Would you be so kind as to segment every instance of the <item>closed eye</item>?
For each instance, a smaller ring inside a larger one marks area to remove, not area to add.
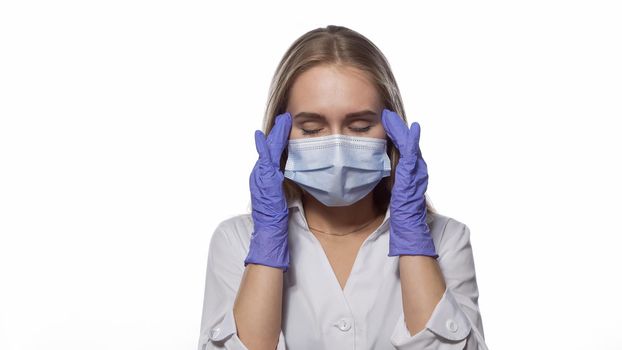
[[[315,134],[322,130],[323,129],[307,130],[303,128],[300,129],[303,131],[303,135],[314,134]]]
[[[369,126],[361,128],[349,128],[352,130],[356,132],[366,132],[370,130],[371,126],[370,124]]]
[[[371,129],[372,125],[371,125],[364,127],[360,128],[350,127],[350,131],[351,130],[355,132],[359,132],[363,133],[367,132]],[[301,128],[303,135],[309,135],[319,133],[324,128],[309,130],[302,128]]]

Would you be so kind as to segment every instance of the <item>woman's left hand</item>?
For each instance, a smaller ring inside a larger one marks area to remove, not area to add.
[[[438,258],[426,219],[427,213],[425,195],[428,183],[428,177],[427,166],[423,158],[419,147],[420,127],[417,122],[412,123],[409,129],[403,119],[397,113],[384,108],[381,119],[384,129],[398,149],[400,156],[396,169],[390,204],[390,223],[389,256],[408,255],[424,255]]]

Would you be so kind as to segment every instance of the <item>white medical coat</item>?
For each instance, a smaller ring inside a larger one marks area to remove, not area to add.
[[[282,324],[277,350],[336,349],[402,350],[445,349],[487,350],[478,302],[479,295],[470,238],[470,229],[464,224],[445,215],[429,213],[427,218],[438,256],[438,261],[447,286],[424,329],[411,336],[404,319],[399,271],[399,256],[389,257],[389,225],[390,209],[387,209],[383,223],[362,243],[343,291],[319,241],[308,229],[301,200],[297,198],[289,202],[289,236],[290,264],[288,271],[284,273]],[[251,213],[230,217],[221,222],[214,231],[209,246],[203,309],[199,340],[199,350],[224,349],[248,350],[238,337],[233,312],[233,305],[244,270],[244,260],[248,253],[253,226]]]

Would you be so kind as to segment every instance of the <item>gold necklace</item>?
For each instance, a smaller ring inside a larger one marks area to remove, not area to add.
[[[352,233],[357,232],[363,229],[368,226],[376,220],[377,220],[378,216],[376,216],[371,220],[360,227],[352,231],[347,232],[343,234],[336,234],[320,230],[309,226],[309,230],[310,229],[320,232],[320,233],[329,234],[333,236],[343,236],[348,235]]]

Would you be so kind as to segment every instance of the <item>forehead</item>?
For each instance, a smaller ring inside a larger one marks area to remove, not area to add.
[[[342,115],[365,108],[374,109],[379,109],[380,99],[377,90],[366,73],[353,67],[329,65],[314,66],[297,77],[292,86],[290,91],[287,110],[293,113],[300,111],[321,113],[325,115]]]

